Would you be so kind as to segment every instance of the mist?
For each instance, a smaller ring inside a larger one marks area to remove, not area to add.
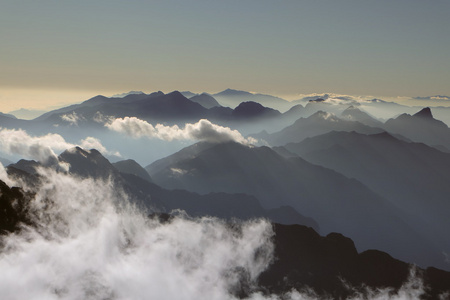
[[[5,299],[225,299],[237,299],[240,292],[244,291],[249,296],[245,299],[321,299],[305,287],[304,291],[292,291],[282,295],[266,295],[258,290],[258,275],[271,265],[274,258],[273,231],[270,223],[262,219],[249,221],[227,223],[220,219],[208,217],[191,218],[180,211],[172,220],[162,223],[157,219],[148,218],[149,211],[144,211],[130,204],[125,193],[115,187],[107,180],[81,179],[40,167],[41,182],[31,205],[30,213],[34,226],[23,226],[20,232],[0,237],[0,298]],[[413,275],[397,294],[388,289],[375,291],[367,290],[350,299],[414,299],[424,291],[421,281]],[[2,169],[0,179],[12,181]]]

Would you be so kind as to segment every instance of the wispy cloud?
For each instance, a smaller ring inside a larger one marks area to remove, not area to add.
[[[172,126],[166,126],[161,124],[153,125],[143,120],[133,117],[127,117],[123,118],[119,118],[105,125],[111,130],[129,135],[136,138],[146,137],[160,139],[168,141],[177,140],[190,140],[205,141],[215,143],[219,143],[232,141],[247,145],[252,144],[258,141],[252,137],[244,138],[239,131],[235,130],[215,124],[206,119],[203,119],[193,124],[187,123],[183,129],[176,125]]]
[[[75,112],[73,112],[69,114],[65,114],[61,116],[61,118],[62,120],[67,122],[71,124],[76,126],[78,125],[78,121],[82,120],[86,120],[85,119],[84,117],[79,115]]]
[[[302,98],[300,100],[306,102],[310,100],[322,99],[326,102],[336,104],[348,104],[364,102],[370,101],[377,97],[367,95],[367,96],[350,95],[330,93],[312,93],[310,94],[304,94],[298,95]]]
[[[423,100],[438,101],[442,101],[447,102],[445,101],[450,101],[450,96],[440,95],[435,95],[435,96],[417,97],[412,98],[412,99],[417,100]]]

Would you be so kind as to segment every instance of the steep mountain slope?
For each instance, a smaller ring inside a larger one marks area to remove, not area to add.
[[[413,115],[403,114],[394,119],[389,119],[384,125],[384,127],[387,131],[400,134],[416,142],[422,142],[432,146],[437,146],[442,145],[449,149],[450,149],[450,130],[448,126],[441,121],[434,119],[430,109],[427,107]]]
[[[251,148],[236,143],[226,143],[209,147],[198,147],[200,152],[196,153],[190,149],[182,151],[191,155],[176,154],[155,163],[158,167],[150,165],[146,167],[155,183],[169,189],[184,189],[201,193],[217,192],[244,193],[256,196],[266,208],[277,207],[281,205],[290,205],[300,212],[317,220],[323,233],[334,231],[342,232],[354,239],[364,249],[375,248],[387,250],[399,257],[422,263],[436,264],[439,262],[433,258],[437,253],[432,244],[412,230],[402,220],[407,218],[398,209],[357,181],[349,179],[340,174],[325,168],[313,165],[300,158],[286,159],[267,147]],[[421,249],[410,250],[413,244]]]
[[[137,176],[145,180],[150,181],[151,181],[151,177],[150,176],[144,168],[135,161],[131,159],[127,159],[129,160],[123,160],[112,164],[119,172],[123,173],[132,174]]]

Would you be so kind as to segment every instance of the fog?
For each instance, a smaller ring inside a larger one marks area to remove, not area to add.
[[[264,220],[230,223],[214,218],[191,218],[179,212],[177,217],[165,223],[147,217],[149,211],[143,211],[129,204],[125,194],[113,186],[111,182],[77,178],[45,169],[39,169],[42,181],[33,200],[30,214],[36,226],[22,228],[22,232],[1,237],[0,271],[0,299],[227,299],[236,299],[236,293],[243,288],[249,292],[249,299],[319,299],[314,293],[293,291],[283,295],[264,295],[258,291],[257,276],[268,267],[273,259],[274,246],[271,241],[273,234],[271,224]],[[420,280],[414,276],[396,295],[389,290],[369,291],[370,299],[414,299],[424,291]],[[351,299],[368,299],[363,294]],[[2,169],[0,176],[5,179],[6,173]]]

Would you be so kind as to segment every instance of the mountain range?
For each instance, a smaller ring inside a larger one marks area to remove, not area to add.
[[[450,131],[442,116],[448,118],[448,108],[410,107],[378,99],[359,101],[344,97],[314,97],[292,102],[273,96],[228,89],[216,94],[182,92],[156,93],[131,92],[111,97],[97,96],[80,103],[48,112],[33,120],[23,120],[7,114],[0,114],[0,131],[4,134],[0,142],[0,157],[11,180],[28,185],[26,190],[0,182],[0,234],[5,235],[23,230],[24,226],[34,226],[27,208],[36,191],[45,183],[37,167],[49,168],[58,174],[87,179],[96,179],[112,186],[138,209],[165,222],[172,222],[182,209],[190,218],[207,217],[224,219],[231,228],[244,220],[263,218],[273,222],[275,257],[270,268],[259,279],[263,294],[286,293],[292,288],[301,289],[307,285],[324,297],[327,293],[335,298],[351,296],[351,291],[343,286],[339,276],[353,286],[365,285],[375,288],[389,287],[397,289],[407,280],[411,264],[418,264],[416,269],[431,289],[427,299],[434,299],[449,286],[448,273],[439,269],[450,270],[446,255],[450,253],[449,230]],[[199,129],[187,139],[171,142],[157,136],[136,136],[127,131],[120,133],[106,127],[114,118],[135,117],[136,125],[148,123],[163,129],[183,131],[187,123],[195,123],[202,119],[209,127]],[[219,139],[212,143],[203,137],[225,134],[234,137],[238,135],[240,143]],[[244,274],[241,289],[236,295],[244,297],[248,291]],[[51,157],[40,161],[28,160],[46,153]],[[73,146],[87,141],[90,150]],[[23,130],[9,132],[6,128]]]
[[[69,173],[75,176],[107,180],[112,180],[115,186],[125,191],[132,201],[150,212],[170,212],[176,209],[182,209],[193,216],[200,216],[209,215],[227,219],[233,218],[246,219],[264,217],[283,224],[302,224],[310,226],[318,230],[319,226],[313,219],[303,216],[292,208],[285,205],[281,205],[267,209],[263,208],[255,197],[241,193],[210,193],[203,195],[183,190],[177,190],[173,191],[165,189],[149,181],[143,173],[144,169],[133,161],[125,161],[112,164],[95,149],[87,150],[77,147],[64,151],[58,158],[58,162],[70,164]],[[37,167],[42,165],[38,162],[22,160],[17,163],[7,166],[8,173],[13,176],[35,181],[32,185],[39,185],[39,180],[35,176]]]
[[[423,235],[412,229],[406,222],[410,218],[386,199],[377,194],[358,181],[346,177],[332,170],[312,164],[299,157],[286,158],[267,147],[249,147],[235,143],[209,144],[200,143],[187,148],[173,155],[155,162],[146,168],[155,183],[169,189],[183,189],[204,194],[212,192],[243,193],[255,196],[266,209],[285,205],[291,206],[304,215],[311,217],[317,221],[323,233],[337,231],[349,236],[363,249],[375,248],[387,251],[403,259],[425,265],[432,264],[444,265],[443,258],[439,255],[440,251]],[[389,228],[396,228],[395,232]]]

